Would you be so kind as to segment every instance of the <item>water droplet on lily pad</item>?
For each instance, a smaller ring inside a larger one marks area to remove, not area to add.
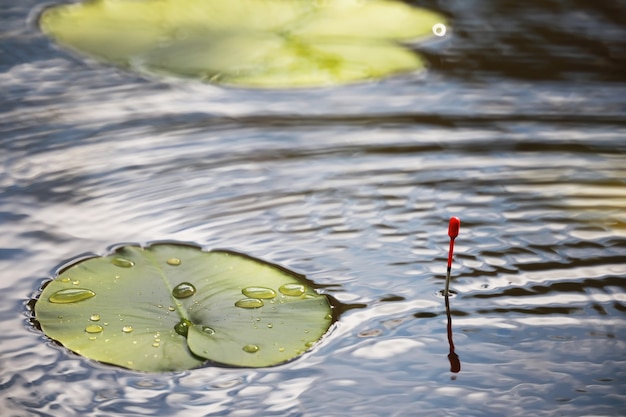
[[[264,304],[262,300],[253,298],[245,298],[247,299],[242,299],[235,302],[235,306],[242,308],[251,309],[263,307]]]
[[[289,296],[300,296],[304,294],[306,289],[304,285],[295,283],[290,283],[282,285],[279,289],[279,291],[283,294]]]
[[[64,277],[59,280],[64,283],[68,283],[71,282],[71,278],[67,277]]]
[[[204,326],[203,325],[202,330],[205,334],[211,335],[215,334],[215,330],[212,328],[208,326]]]
[[[79,288],[68,288],[59,290],[49,296],[48,300],[52,303],[59,304],[64,304],[73,303],[85,300],[93,297],[97,294],[89,289]]]
[[[86,326],[85,331],[85,332],[90,333],[99,333],[103,331],[103,327],[99,325],[95,324],[90,325]]]
[[[247,287],[242,290],[242,293],[246,296],[250,298],[263,299],[271,299],[276,297],[276,292],[270,288],[260,287]]]
[[[189,329],[193,324],[192,322],[186,319],[181,319],[181,321],[177,323],[174,327],[175,332],[182,336],[183,336],[187,337]]]
[[[182,299],[190,297],[196,292],[196,288],[191,284],[187,282],[185,282],[178,284],[172,291],[172,296],[178,299]]]
[[[166,263],[172,266],[178,266],[181,264],[181,260],[178,258],[172,257],[167,260]]]
[[[99,321],[101,318],[102,317],[98,314],[93,314],[90,316],[90,320],[93,321]]]
[[[115,265],[116,266],[124,268],[130,268],[134,266],[134,262],[120,257],[116,257],[111,260],[111,263]]]
[[[122,328],[122,332],[127,333],[129,333],[133,331],[133,327],[128,325],[127,326],[123,326]]]
[[[259,347],[257,345],[251,344],[250,344],[243,346],[243,350],[248,353],[254,353],[259,351]]]

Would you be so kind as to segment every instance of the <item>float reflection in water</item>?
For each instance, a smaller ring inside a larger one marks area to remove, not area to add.
[[[447,294],[445,297],[445,303],[447,319],[447,334],[449,345],[449,351],[448,358],[450,362],[450,371],[453,373],[459,373],[461,369],[461,363],[458,355],[456,354],[453,339],[452,323],[451,316],[449,300],[449,296]],[[451,379],[455,379],[454,375]]]

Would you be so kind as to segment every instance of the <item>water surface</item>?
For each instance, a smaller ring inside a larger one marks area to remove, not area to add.
[[[146,79],[77,57],[52,45],[32,24],[29,14],[44,2],[0,0],[0,291],[0,410],[10,416],[188,415],[373,416],[544,416],[623,415],[626,399],[626,151],[625,16],[619,2],[550,0],[542,2],[432,1],[414,2],[444,12],[454,25],[444,38],[420,47],[430,60],[429,72],[354,86],[298,91],[260,91],[223,88],[186,81]],[[61,262],[85,252],[101,253],[118,242],[144,242],[171,238],[244,252],[305,274],[341,301],[367,305],[347,312],[319,346],[295,362],[265,370],[207,368],[172,374],[143,374],[98,364],[67,352],[30,326],[26,303]],[[448,246],[447,221],[453,214],[463,219],[453,269],[452,327],[462,372],[451,373],[444,301],[437,293],[443,288]]]

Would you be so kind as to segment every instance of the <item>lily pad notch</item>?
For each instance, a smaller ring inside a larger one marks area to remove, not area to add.
[[[34,306],[35,321],[46,335],[76,353],[91,359],[135,370],[150,372],[177,371],[195,368],[207,363],[236,367],[268,367],[291,361],[313,347],[329,330],[337,318],[334,299],[317,291],[318,287],[301,275],[276,265],[240,253],[223,250],[204,251],[201,247],[184,243],[157,242],[143,247],[133,244],[114,247],[108,255],[81,259],[59,270],[54,279],[46,284]]]
[[[398,0],[90,0],[52,6],[43,10],[38,20],[41,30],[61,46],[83,55],[149,76],[172,76],[197,79],[210,83],[241,87],[266,88],[316,87],[377,80],[393,74],[420,71],[427,66],[426,58],[409,48],[408,43],[445,35],[447,23],[445,16],[437,12],[413,6]]]

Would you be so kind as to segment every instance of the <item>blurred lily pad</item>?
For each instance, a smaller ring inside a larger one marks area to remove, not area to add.
[[[44,288],[34,307],[35,317],[45,334],[76,353],[95,360],[136,370],[152,372],[192,369],[208,361],[229,366],[260,367],[276,365],[293,359],[309,349],[326,333],[332,323],[332,309],[328,297],[317,293],[308,281],[301,276],[274,265],[238,253],[226,251],[203,251],[198,247],[182,244],[159,243],[144,247],[131,245],[119,247],[109,255],[84,259],[65,268]]]
[[[156,74],[198,78],[208,82],[250,87],[304,87],[329,85],[377,79],[394,73],[421,70],[425,65],[424,60],[399,42],[418,40],[433,35],[433,26],[445,23],[445,17],[435,12],[410,6],[397,0],[106,0],[91,0],[85,2],[58,5],[45,9],[39,19],[41,30],[63,46],[92,57],[145,74]]]

